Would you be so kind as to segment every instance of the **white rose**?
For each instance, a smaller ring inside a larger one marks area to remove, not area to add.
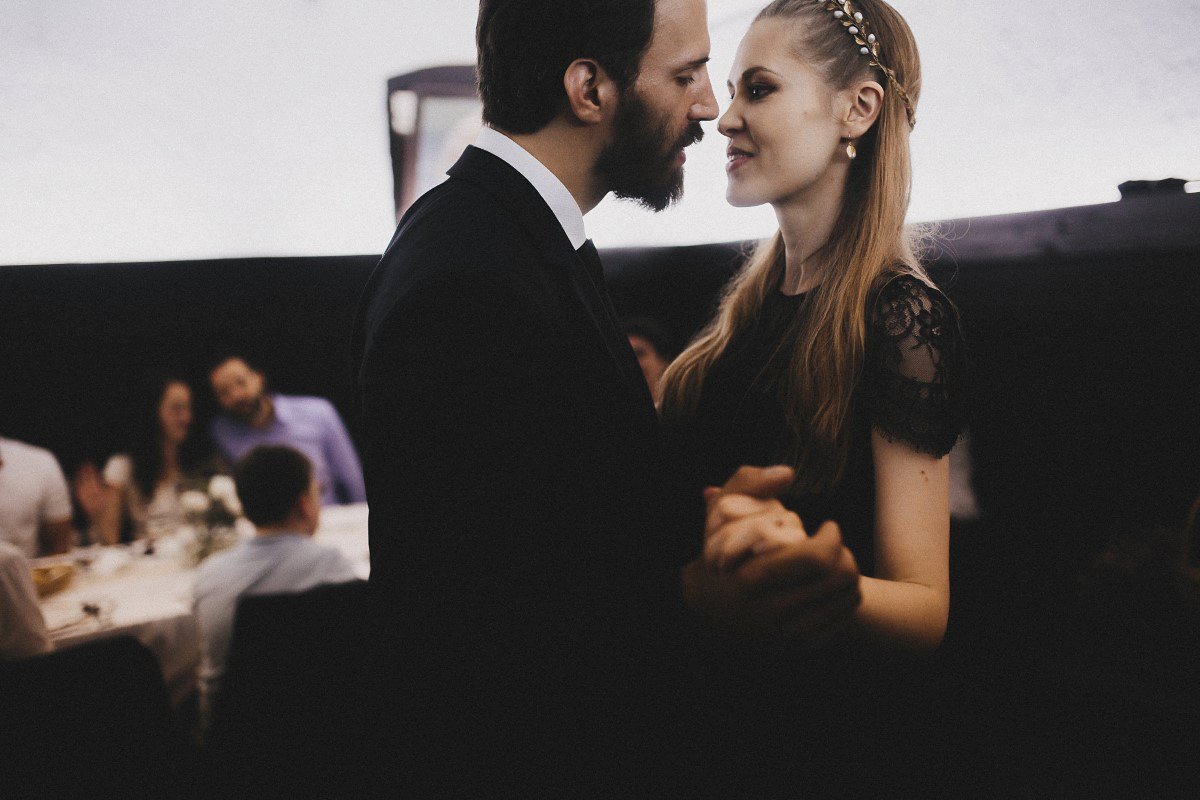
[[[242,515],[243,511],[240,501],[235,492],[233,494],[223,500],[223,503],[227,511],[232,515],[239,518]]]
[[[237,502],[236,486],[232,478],[226,475],[214,475],[210,480],[208,487],[208,492],[210,496],[229,505],[229,502]]]
[[[195,514],[201,514],[208,510],[210,503],[208,496],[202,492],[195,490],[188,490],[181,493],[179,500],[181,506],[185,512]]]
[[[208,488],[209,495],[221,503],[224,508],[231,514],[235,516],[241,516],[242,508],[237,494],[235,481],[228,475],[215,475],[210,480]]]

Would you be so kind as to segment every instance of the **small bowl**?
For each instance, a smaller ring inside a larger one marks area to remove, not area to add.
[[[61,565],[39,566],[32,568],[33,580],[36,589],[39,596],[46,597],[65,588],[70,583],[75,571],[74,566],[70,564],[59,564]]]

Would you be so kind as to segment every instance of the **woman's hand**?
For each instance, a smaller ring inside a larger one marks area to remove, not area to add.
[[[781,541],[793,541],[796,527],[803,533],[797,517],[786,510],[775,497],[792,483],[795,473],[790,467],[778,466],[763,468],[743,466],[720,488],[712,487],[705,489],[706,519],[703,560],[706,565],[715,569],[732,569],[757,552],[764,552]]]
[[[705,490],[708,508],[703,559],[684,569],[684,600],[718,628],[803,638],[815,643],[850,622],[861,601],[860,576],[854,557],[844,545],[837,524],[828,521],[811,537],[806,534],[798,516],[788,511],[772,496],[790,485],[794,471],[784,466],[765,469],[743,467],[720,489]]]
[[[807,536],[800,518],[775,499],[764,500],[741,494],[729,494],[713,489],[706,493],[708,508],[703,560],[708,567],[720,571],[732,571],[753,557],[802,540]]]
[[[119,490],[103,481],[95,465],[89,461],[80,466],[73,478],[72,484],[75,497],[80,506],[90,519],[95,520],[111,510],[112,506],[119,501]]]
[[[121,489],[106,483],[94,464],[89,461],[79,467],[72,479],[72,488],[76,500],[89,518],[90,526],[90,533],[93,543],[106,544],[115,544],[119,538],[120,517],[122,506]]]

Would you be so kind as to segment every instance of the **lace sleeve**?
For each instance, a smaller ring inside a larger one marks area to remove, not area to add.
[[[891,441],[903,441],[922,452],[943,457],[954,445],[966,424],[965,398],[962,384],[965,378],[962,337],[955,309],[945,296],[915,277],[904,275],[893,279],[880,290],[870,311],[870,328],[862,385],[865,408],[873,426]]]

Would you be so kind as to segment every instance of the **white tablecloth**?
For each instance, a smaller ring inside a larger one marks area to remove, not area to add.
[[[42,600],[41,608],[56,647],[61,648],[104,637],[129,633],[157,654],[172,697],[179,701],[194,688],[200,653],[199,633],[192,610],[192,590],[196,570],[187,564],[183,533],[157,542],[154,553],[147,556],[141,543],[126,546],[82,548],[65,555],[39,559],[35,564],[74,563],[77,571],[68,587]],[[315,541],[338,549],[354,564],[357,574],[364,579],[369,575],[366,504],[325,507]]]

